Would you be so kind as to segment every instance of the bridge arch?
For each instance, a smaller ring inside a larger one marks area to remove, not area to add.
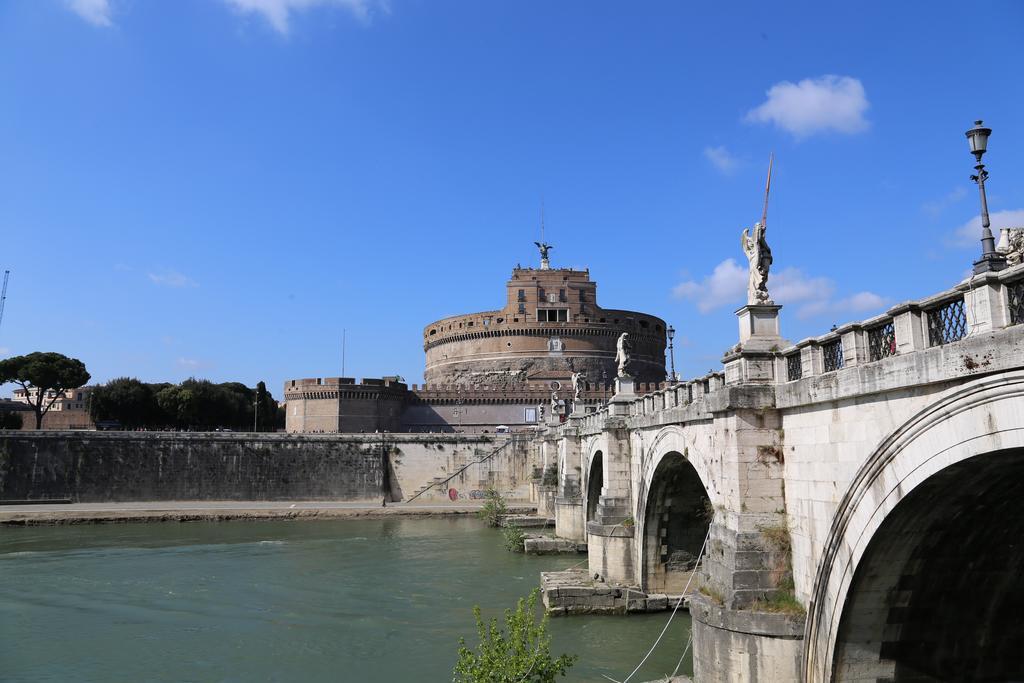
[[[595,521],[597,509],[605,482],[603,452],[598,450],[590,456],[586,479],[585,510],[585,521]]]
[[[1015,579],[1024,568],[1024,489],[1024,372],[979,379],[958,387],[924,409],[887,437],[857,472],[838,507],[819,563],[810,602],[805,636],[804,668],[806,681],[822,682],[852,678],[932,680],[1004,680],[1024,677],[1019,651],[1024,633],[1017,616],[1024,607],[1024,591]]]
[[[695,567],[696,560],[710,525],[712,502],[708,486],[710,479],[707,460],[698,452],[681,427],[672,426],[659,430],[643,461],[643,474],[635,512],[638,581],[647,592],[681,593]]]

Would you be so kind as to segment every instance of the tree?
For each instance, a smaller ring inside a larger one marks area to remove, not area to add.
[[[145,427],[160,423],[161,419],[160,411],[152,386],[133,378],[121,377],[110,381],[93,389],[90,401],[90,411],[92,419],[97,422],[114,420],[127,428]]]
[[[17,356],[0,361],[0,384],[11,382],[18,384],[25,390],[36,419],[36,430],[40,429],[43,417],[66,390],[81,387],[89,381],[90,375],[81,361],[55,352],[35,352],[22,356]]]
[[[9,411],[0,412],[0,429],[11,430],[19,430],[22,428],[23,422],[22,414],[19,412]]]
[[[564,676],[578,656],[564,654],[553,660],[550,653],[550,637],[547,633],[548,616],[543,616],[539,624],[536,620],[536,604],[540,589],[534,589],[527,598],[518,600],[516,611],[505,610],[505,628],[500,628],[496,619],[484,624],[479,606],[474,607],[479,643],[475,651],[467,648],[464,639],[460,639],[459,658],[453,673],[453,683],[553,683],[558,676]]]
[[[264,382],[260,381],[257,385],[256,392],[256,401],[258,408],[257,423],[257,431],[276,431],[277,427],[278,403],[267,390]]]

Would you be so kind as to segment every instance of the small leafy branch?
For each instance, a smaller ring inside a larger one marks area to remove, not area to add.
[[[539,589],[534,589],[527,598],[520,598],[515,610],[505,610],[504,627],[499,626],[497,618],[485,624],[479,606],[474,607],[479,643],[475,650],[467,647],[464,639],[460,639],[459,658],[453,673],[453,683],[552,683],[560,676],[564,676],[577,659],[576,655],[561,654],[557,659],[552,658],[550,651],[550,637],[547,632],[548,616],[544,616],[537,623],[536,610]]]
[[[485,502],[478,514],[485,522],[487,526],[495,528],[500,527],[503,519],[507,513],[507,506],[504,499],[496,489],[492,487],[487,489],[485,496]]]
[[[525,540],[525,534],[521,528],[513,524],[509,524],[503,530],[504,548],[510,552],[517,552],[521,553],[525,552],[524,542]]]

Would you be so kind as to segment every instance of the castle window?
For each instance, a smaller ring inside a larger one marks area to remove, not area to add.
[[[497,323],[500,324],[504,322],[504,320],[502,317],[498,317],[496,320]]]
[[[560,289],[559,292],[559,301],[562,302],[567,302],[566,294],[566,290],[564,289]]]
[[[429,331],[429,335],[432,336],[436,334],[436,329],[432,329]]]
[[[525,290],[523,289],[519,289],[518,292],[518,301],[521,302],[525,302],[526,300],[525,294]]]
[[[537,314],[537,318],[538,322],[568,322],[568,309],[538,309]]]
[[[542,300],[546,299],[546,295],[545,290],[542,286],[538,290],[538,300]]]
[[[648,321],[644,320],[639,320],[639,324],[641,328],[647,328],[649,325]]]
[[[525,304],[523,303],[519,303],[518,310],[519,314],[525,314]],[[518,322],[518,319],[516,319],[516,322]]]

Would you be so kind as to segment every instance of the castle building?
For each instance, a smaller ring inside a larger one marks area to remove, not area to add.
[[[617,373],[616,344],[621,334],[628,333],[632,348],[628,372],[640,386],[655,387],[665,380],[666,323],[658,317],[633,311],[601,308],[597,301],[597,283],[590,279],[589,270],[551,268],[547,256],[548,245],[541,245],[541,268],[516,267],[507,283],[504,307],[496,310],[445,317],[423,328],[423,346],[426,355],[425,384],[408,386],[398,378],[366,379],[357,384],[354,378],[311,378],[286,381],[284,389],[287,432],[492,432],[503,426],[516,431],[555,419],[563,419],[570,411],[590,412],[611,398],[613,381]],[[578,406],[573,404],[572,374],[582,373],[584,385]]]
[[[637,381],[658,382],[665,380],[665,323],[657,317],[632,311],[604,309],[597,304],[597,284],[590,279],[588,270],[516,267],[506,285],[506,301],[503,309],[453,316],[436,321],[424,328],[425,378],[428,385],[438,384],[497,389],[521,385],[528,380],[550,375],[566,379],[574,372],[582,372],[591,382],[611,380],[616,374],[616,342],[621,333],[628,332],[634,349],[630,372]]]

